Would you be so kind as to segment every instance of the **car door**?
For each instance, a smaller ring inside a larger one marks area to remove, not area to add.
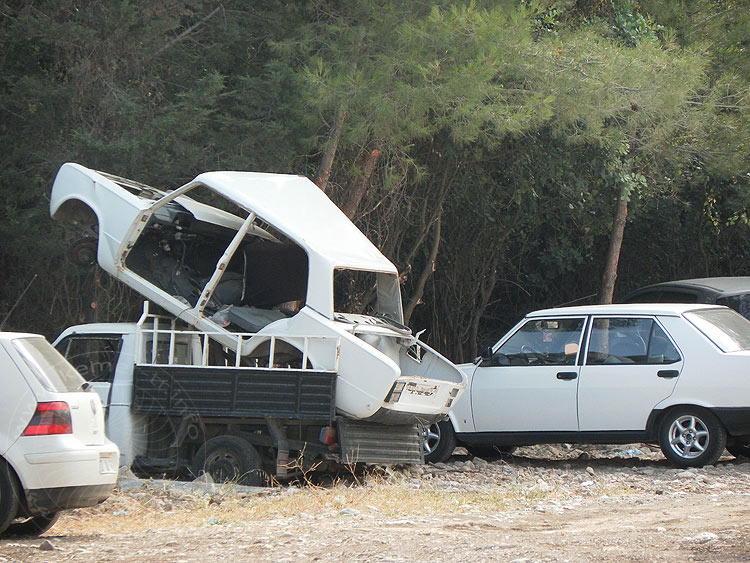
[[[72,335],[55,344],[57,349],[76,369],[100,397],[103,406],[107,412],[111,403],[111,395],[112,383],[122,343],[122,336],[118,334],[88,334],[84,335]]]
[[[576,431],[578,427],[576,409],[577,380],[579,369],[577,359],[581,344],[585,317],[529,318],[508,337],[498,343],[491,358],[478,366],[474,372],[471,387],[472,411],[476,432],[547,431]]]
[[[675,344],[655,318],[651,317],[619,317],[600,316],[592,318],[584,364],[581,369],[578,387],[578,412],[580,431],[615,431],[644,430],[649,416],[654,406],[672,393],[682,369],[683,360]]]

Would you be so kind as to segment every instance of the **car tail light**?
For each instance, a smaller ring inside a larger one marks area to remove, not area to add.
[[[321,429],[319,437],[321,443],[330,446],[336,444],[337,440],[337,433],[335,427],[328,426]]]
[[[38,403],[37,408],[30,422],[22,435],[26,436],[52,435],[59,434],[72,434],[72,424],[70,410],[68,404],[62,401],[48,402]]]

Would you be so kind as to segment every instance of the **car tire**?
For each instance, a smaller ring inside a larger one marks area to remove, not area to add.
[[[16,536],[35,537],[40,535],[50,529],[60,517],[58,512],[43,515],[39,515],[27,518],[26,519],[11,523],[3,534],[5,536]]]
[[[267,481],[259,453],[249,442],[237,436],[226,435],[209,439],[198,451],[193,461],[193,472],[197,477],[203,473],[208,474],[214,482],[221,483],[229,482],[251,486],[265,486]]]
[[[14,472],[4,460],[0,458],[0,534],[3,534],[16,517],[19,507],[19,488],[17,479]]]
[[[659,442],[662,452],[669,461],[679,467],[700,467],[713,464],[717,461],[724,451],[727,439],[726,431],[716,417],[710,411],[697,407],[678,407],[667,412],[662,421],[659,432]]]
[[[750,458],[750,441],[739,440],[727,444],[726,449],[733,455],[738,458],[743,457]]]
[[[450,420],[444,420],[437,423],[421,427],[421,436],[425,462],[432,463],[443,462],[450,458],[456,446],[456,437]]]
[[[465,446],[468,452],[473,456],[485,459],[496,459],[506,455],[510,455],[516,450],[517,446]]]

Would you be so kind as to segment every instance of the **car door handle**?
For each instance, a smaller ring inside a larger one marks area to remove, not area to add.
[[[657,376],[661,378],[668,378],[666,379],[678,377],[680,371],[676,370],[660,370],[657,372]]]
[[[576,379],[578,375],[577,372],[558,372],[556,376],[558,378],[556,379],[565,380],[571,380]]]

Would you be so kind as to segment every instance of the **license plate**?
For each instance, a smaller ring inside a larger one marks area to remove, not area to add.
[[[117,463],[116,455],[113,453],[101,453],[99,456],[99,470],[100,474],[109,474],[116,473],[118,468]]]
[[[413,395],[429,397],[435,395],[439,388],[435,385],[421,385],[413,383],[409,383],[404,390],[406,392]]]

